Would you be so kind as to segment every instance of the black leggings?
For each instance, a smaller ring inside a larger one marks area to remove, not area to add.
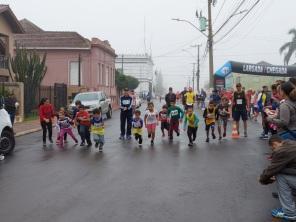
[[[192,127],[188,126],[187,133],[188,138],[191,144],[194,140],[195,142],[197,131],[198,128],[196,127]]]
[[[43,132],[43,142],[46,142],[46,138],[47,132],[48,130],[48,136],[49,140],[52,140],[52,123],[50,120],[48,123],[44,121],[42,121],[41,124]]]

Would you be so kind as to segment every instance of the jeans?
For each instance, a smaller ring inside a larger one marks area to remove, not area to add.
[[[104,135],[94,134],[93,135],[93,139],[95,143],[98,143],[103,145],[105,141],[104,139]]]
[[[291,131],[293,132],[293,134],[288,131],[286,131],[279,133],[279,136],[284,140],[289,140],[287,139],[292,140],[296,140],[295,135],[296,137],[296,131],[295,130]]]
[[[126,136],[131,136],[132,120],[132,114],[133,116],[132,110],[129,110],[125,111],[121,111],[120,115],[121,127],[121,136],[124,136],[126,132]],[[127,122],[127,127],[125,130],[125,126]]]
[[[276,181],[278,190],[280,203],[282,207],[284,213],[289,216],[296,216],[296,211],[295,202],[293,198],[292,192],[292,188],[294,191],[296,188],[296,176],[280,174],[279,173],[276,177]]]
[[[191,144],[194,140],[195,142],[197,131],[198,128],[196,127],[192,127],[188,126],[187,130],[187,134],[190,142]]]
[[[88,145],[92,144],[90,138],[90,128],[89,126],[81,125],[80,124],[79,130],[82,143],[86,143],[84,142],[86,141]]]
[[[50,120],[48,123],[44,121],[42,121],[41,124],[43,132],[43,142],[46,142],[46,138],[47,132],[48,130],[48,134],[49,140],[52,140],[52,123]]]
[[[9,114],[12,126],[13,124],[14,126],[15,118],[16,113],[14,112],[13,112],[9,113]]]

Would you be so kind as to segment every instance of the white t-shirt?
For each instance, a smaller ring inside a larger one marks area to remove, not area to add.
[[[155,124],[157,123],[158,113],[156,111],[150,112],[148,109],[145,114],[146,118],[146,124]]]

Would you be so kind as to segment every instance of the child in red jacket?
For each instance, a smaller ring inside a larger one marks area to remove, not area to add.
[[[39,112],[40,122],[43,132],[43,146],[46,146],[46,140],[47,130],[50,143],[53,143],[52,136],[52,119],[54,116],[54,111],[53,107],[50,103],[48,98],[43,98],[40,103],[39,106]]]

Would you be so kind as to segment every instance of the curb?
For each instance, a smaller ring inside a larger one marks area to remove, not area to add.
[[[15,137],[19,137],[22,136],[36,132],[41,131],[41,128],[36,128],[32,129],[20,132],[15,134]]]

